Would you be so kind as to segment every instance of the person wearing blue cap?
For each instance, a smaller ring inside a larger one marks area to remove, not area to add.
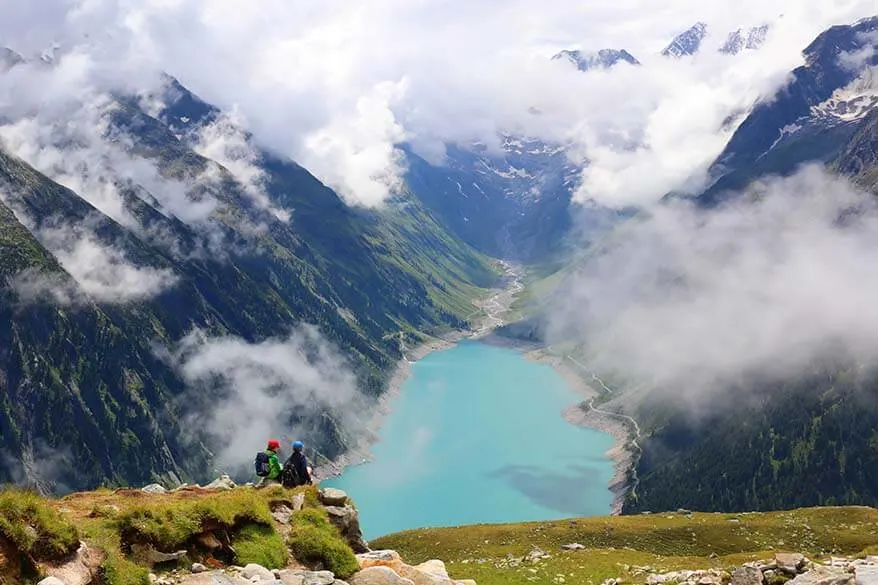
[[[284,464],[281,476],[284,487],[296,487],[302,485],[308,485],[312,484],[312,480],[306,456],[304,454],[304,442],[297,440],[292,443],[293,452]]]

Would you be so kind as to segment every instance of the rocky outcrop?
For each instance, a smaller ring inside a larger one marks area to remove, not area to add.
[[[350,585],[476,585],[473,580],[455,580],[450,577],[443,561],[435,559],[414,566],[406,564],[395,550],[379,550],[357,555],[361,570],[350,580]]]
[[[358,512],[352,505],[345,505],[344,507],[332,506],[324,506],[327,512],[330,520],[339,530],[342,535],[355,553],[364,553],[369,551],[368,543],[364,539],[360,526]]]

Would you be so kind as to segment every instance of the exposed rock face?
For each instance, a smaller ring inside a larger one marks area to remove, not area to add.
[[[334,488],[325,488],[318,491],[319,498],[322,504],[326,506],[343,506],[347,503],[348,497],[345,491]]]
[[[150,484],[144,487],[143,487],[141,491],[151,494],[162,494],[167,493],[168,490],[162,486],[158,484]]]
[[[102,551],[91,549],[82,541],[79,547],[73,555],[58,565],[45,567],[46,575],[59,579],[67,585],[89,585],[95,579],[99,567],[106,557]]]
[[[362,534],[359,521],[358,512],[353,506],[345,505],[344,507],[330,506],[325,507],[330,520],[339,530],[355,553],[364,553],[370,550]]]
[[[275,576],[273,572],[259,565],[251,563],[245,566],[241,574],[245,579],[252,580],[256,578],[267,580],[275,580]]]

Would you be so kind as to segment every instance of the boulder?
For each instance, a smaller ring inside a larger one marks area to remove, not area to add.
[[[59,564],[43,567],[47,576],[54,577],[69,585],[88,585],[94,581],[100,566],[106,558],[106,553],[97,549],[90,549],[85,542],[80,542],[80,546],[75,553],[65,559]]]
[[[167,562],[178,561],[188,554],[186,550],[182,550],[171,553],[165,553],[157,550],[150,545],[137,543],[131,546],[132,556],[137,563],[150,566],[161,563]]]
[[[246,565],[241,572],[241,576],[249,580],[253,580],[256,578],[263,580],[275,580],[275,576],[273,572],[260,565],[251,562],[250,564]]]
[[[355,553],[364,553],[370,550],[366,541],[364,540],[360,526],[358,514],[357,510],[353,506],[347,505],[342,507],[334,506],[325,506],[329,519],[339,530],[341,534]]]
[[[56,577],[50,576],[39,581],[37,585],[68,585],[64,582]]]
[[[436,559],[432,559],[413,567],[422,572],[427,573],[446,578],[449,578],[447,570],[444,562]]]
[[[208,570],[206,566],[200,563],[193,563],[190,570],[191,572],[196,574],[205,572]]]
[[[284,525],[288,525],[293,514],[293,510],[286,506],[281,504],[273,508],[271,513],[275,521],[279,523]]]
[[[378,550],[356,555],[357,560],[361,569],[363,569],[374,566],[385,566],[395,570],[401,567],[403,563],[400,556],[396,551],[390,550]]]
[[[878,585],[878,566],[871,565],[860,565],[855,568],[856,585]]]
[[[753,567],[744,566],[739,568],[732,572],[730,585],[762,585],[764,580],[763,572],[760,569]]]
[[[277,578],[285,585],[333,585],[338,582],[334,577],[333,573],[329,571],[315,571],[286,569],[277,572]]]
[[[561,546],[562,549],[567,550],[581,550],[585,549],[585,546],[578,543],[569,543],[571,544],[566,544]]]
[[[387,566],[373,566],[364,569],[355,574],[349,581],[350,585],[414,585],[412,581],[399,575]]]
[[[397,572],[400,576],[409,580],[415,585],[451,585],[450,579],[446,576],[437,575],[429,572],[422,571],[415,567],[403,564]]]
[[[788,582],[788,585],[856,585],[856,579],[854,575],[844,570],[830,568],[822,566],[816,566],[811,570],[801,574]]]
[[[237,486],[233,480],[229,476],[224,474],[209,484],[203,487],[206,489],[210,489],[226,491],[231,490],[236,488]]]
[[[806,561],[804,556],[802,554],[794,553],[776,553],[775,558],[775,562],[778,570],[788,574],[795,575],[803,569]]]
[[[158,484],[154,483],[143,487],[141,491],[145,493],[152,494],[165,494],[169,490]]]
[[[346,492],[335,488],[324,488],[318,491],[319,501],[326,506],[344,506],[348,499]]]

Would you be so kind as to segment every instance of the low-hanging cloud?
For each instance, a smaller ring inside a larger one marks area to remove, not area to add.
[[[406,168],[397,146],[406,140],[419,152],[441,153],[443,143],[496,143],[499,131],[570,145],[577,162],[589,161],[576,197],[612,205],[645,204],[694,179],[719,152],[733,126],[724,126],[730,115],[746,111],[759,96],[770,96],[783,84],[789,71],[802,62],[800,51],[826,27],[872,14],[875,5],[867,0],[762,2],[747,0],[729,5],[680,0],[651,5],[640,0],[587,4],[553,0],[536,5],[525,1],[448,2],[381,0],[364,5],[348,2],[285,2],[274,0],[251,5],[222,0],[196,0],[125,2],[114,0],[37,0],[24,6],[0,6],[0,38],[29,57],[57,42],[62,48],[75,47],[90,66],[96,85],[129,88],[154,84],[160,70],[170,73],[207,100],[228,111],[237,109],[260,145],[302,162],[354,204],[375,205],[397,190]],[[583,73],[549,57],[560,49],[596,50],[609,47],[629,49],[644,65]],[[698,56],[676,60],[658,56],[671,38],[698,20],[708,23],[708,36]],[[770,23],[769,36],[761,50],[730,57],[716,51],[731,30]]]
[[[286,337],[251,343],[235,336],[211,337],[198,329],[181,340],[172,353],[171,359],[191,390],[186,396],[186,406],[190,412],[189,424],[206,435],[217,466],[232,472],[244,472],[251,466],[254,453],[263,447],[267,438],[300,438],[309,441],[320,431],[314,426],[315,420],[326,415],[338,417],[341,428],[353,428],[352,420],[364,405],[364,396],[358,391],[356,378],[343,355],[312,326],[302,325]]]
[[[589,359],[596,370],[615,373],[629,382],[667,389],[683,398],[710,396],[749,376],[782,376],[799,373],[821,360],[842,360],[874,365],[878,349],[878,309],[874,303],[878,282],[873,262],[878,252],[878,205],[872,195],[859,192],[846,181],[828,174],[820,167],[809,167],[788,178],[772,178],[754,185],[746,194],[715,210],[706,210],[684,200],[655,207],[606,242],[569,282],[554,311],[549,335],[553,341],[574,338],[587,340]]]

